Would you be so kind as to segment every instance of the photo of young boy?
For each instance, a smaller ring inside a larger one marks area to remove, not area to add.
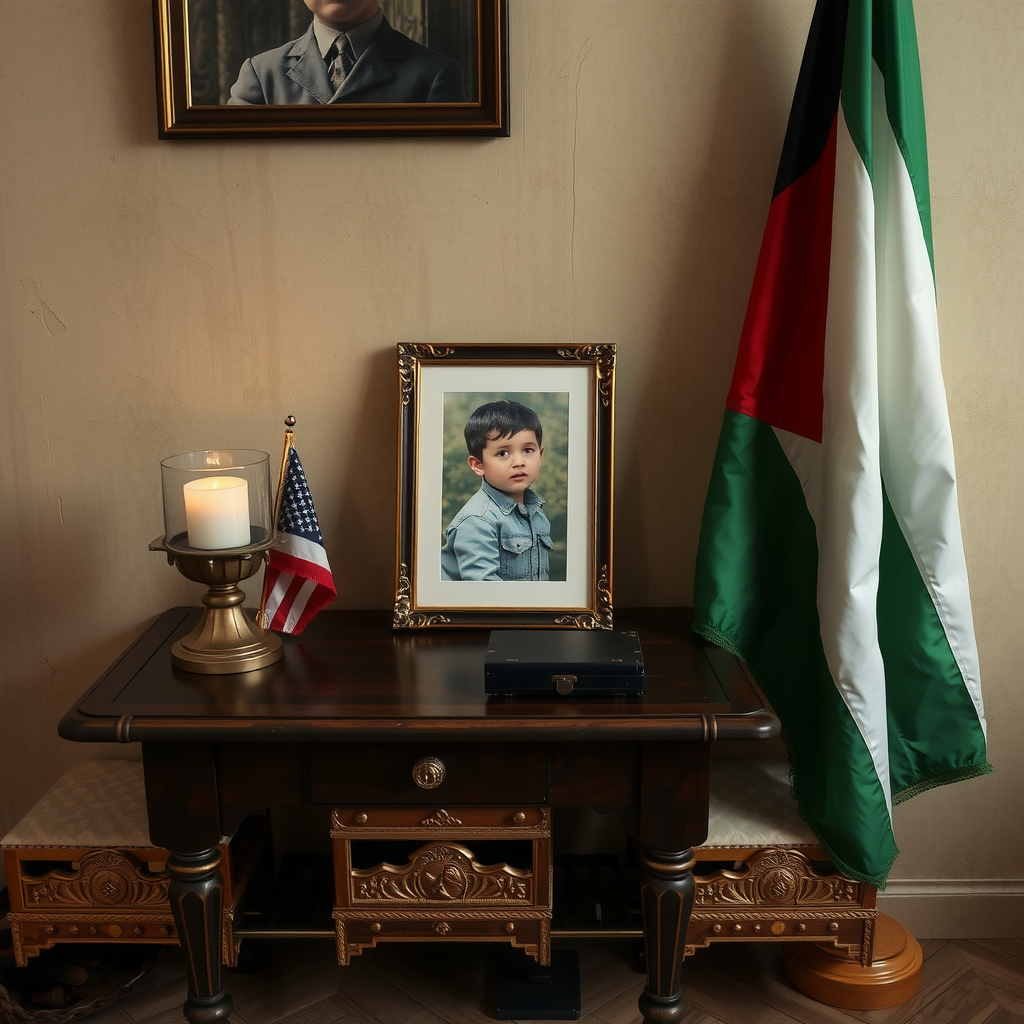
[[[445,396],[446,435],[455,432],[448,427],[457,417],[464,420],[462,457],[452,451],[446,452],[445,521],[449,523],[445,531],[441,553],[441,574],[443,580],[534,581],[565,579],[564,500],[567,395],[512,396],[497,398],[478,404],[466,419],[464,409],[468,401],[488,396],[459,395]],[[547,501],[537,483],[545,466],[544,425],[535,408],[518,399],[529,399],[542,406],[555,425],[556,447],[555,517],[563,535],[555,544],[551,521],[545,511]],[[462,505],[452,516],[453,499]]]

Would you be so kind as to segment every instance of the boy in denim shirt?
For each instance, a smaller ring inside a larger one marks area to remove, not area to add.
[[[552,546],[550,523],[542,511],[543,500],[530,488],[538,478],[543,455],[541,422],[535,412],[520,403],[502,400],[485,404],[474,411],[464,427],[470,468],[481,480],[481,489],[464,505],[448,527],[440,557],[443,580],[538,581],[549,580],[549,559]]]

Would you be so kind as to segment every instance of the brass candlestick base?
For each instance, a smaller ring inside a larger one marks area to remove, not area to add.
[[[208,589],[202,600],[205,610],[196,629],[172,646],[171,657],[173,665],[191,672],[206,674],[244,673],[266,667],[283,658],[283,643],[276,634],[262,629],[242,607],[246,594],[237,584],[257,573],[272,542],[272,536],[237,550],[200,552],[181,543],[184,538],[176,537],[171,543],[161,537],[150,544],[150,550],[166,551],[169,564],[176,564],[180,572],[190,580],[206,584]]]

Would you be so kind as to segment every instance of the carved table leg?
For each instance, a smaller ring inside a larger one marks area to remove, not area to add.
[[[223,881],[219,868],[222,853],[214,848],[193,854],[170,854],[166,868],[170,876],[169,897],[181,947],[185,956],[188,980],[188,996],[183,1008],[184,1015],[191,1024],[211,1024],[228,1019],[233,1007],[233,1000],[223,989],[221,978],[221,926],[223,902]]]
[[[642,872],[640,888],[648,982],[637,1004],[647,1024],[670,1024],[679,1020],[685,1012],[681,981],[683,950],[694,898],[694,883],[692,872],[695,860],[692,850],[676,853],[669,853],[642,846],[640,850]]]

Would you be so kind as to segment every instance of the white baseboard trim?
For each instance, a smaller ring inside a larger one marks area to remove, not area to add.
[[[970,880],[916,879],[891,879],[885,891],[877,894],[878,909],[900,923],[919,940],[957,938],[1024,938],[1024,879],[976,879]]]

